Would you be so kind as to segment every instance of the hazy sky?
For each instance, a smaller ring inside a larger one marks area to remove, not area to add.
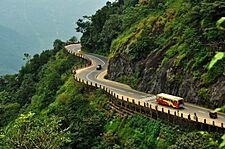
[[[74,25],[76,21],[80,18],[85,15],[90,15],[92,14],[106,3],[106,0],[36,0],[38,1],[30,0],[1,0],[0,11],[0,25],[5,26],[20,33],[29,37],[34,36],[40,43],[41,48],[45,48],[46,42],[50,42],[56,38],[65,39],[63,40],[67,39],[75,34]]]
[[[0,5],[0,74],[11,73],[17,72],[20,67],[24,63],[22,59],[24,53],[28,53],[32,55],[36,53],[39,53],[44,50],[51,48],[55,39],[59,39],[66,40],[75,35],[79,37],[82,35],[75,33],[75,22],[83,16],[87,15],[89,16],[95,13],[95,11],[105,5],[108,0],[1,0]]]

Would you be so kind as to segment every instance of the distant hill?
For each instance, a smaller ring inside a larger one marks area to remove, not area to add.
[[[23,55],[23,53],[28,52],[31,50],[33,45],[35,45],[35,41],[33,41],[23,36],[15,31],[8,28],[0,25],[0,58],[0,75],[2,74],[9,73],[13,73],[17,72],[19,67],[23,64],[23,59],[22,61]]]
[[[68,1],[56,0],[53,1],[47,0],[30,1],[26,0],[2,0],[0,7],[0,74],[10,73],[17,72],[23,62],[22,59],[23,53],[26,52],[32,54],[42,51],[46,49],[52,48],[52,43],[55,39],[59,39],[66,40],[75,35],[78,37],[81,35],[75,32],[75,22],[80,18],[85,15],[89,15],[93,14],[96,10],[105,4],[107,0],[81,0],[66,0]]]

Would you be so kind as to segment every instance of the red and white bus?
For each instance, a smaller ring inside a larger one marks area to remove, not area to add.
[[[184,99],[180,97],[175,96],[163,93],[159,93],[161,94],[157,94],[156,101],[157,102],[160,104],[164,105],[171,106],[174,108],[184,108]]]

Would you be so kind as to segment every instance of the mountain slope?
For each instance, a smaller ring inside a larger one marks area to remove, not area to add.
[[[225,102],[225,77],[224,73],[225,67],[225,60],[218,61],[211,69],[208,69],[209,64],[217,51],[224,51],[225,45],[225,40],[224,31],[217,28],[216,23],[221,17],[225,16],[225,3],[217,0],[190,1],[186,0],[172,0],[162,1],[139,0],[134,1],[122,0],[115,3],[110,3],[99,11],[87,21],[82,22],[78,30],[84,29],[84,33],[81,39],[83,47],[93,51],[100,50],[110,56],[110,60],[108,70],[108,78],[128,84],[139,90],[156,94],[162,92],[184,97],[186,101],[212,108],[222,107]],[[106,16],[104,18],[99,16]]]
[[[71,73],[71,69],[73,65],[79,66],[83,62],[73,55],[68,53],[63,47],[64,43],[56,39],[54,50],[43,51],[40,55],[36,55],[23,67],[17,75],[7,75],[0,78],[0,148],[75,148],[79,149],[90,148],[108,149],[121,148],[169,148],[178,148],[182,147],[197,148],[202,148],[206,146],[210,148],[218,148],[218,140],[221,134],[217,133],[209,133],[201,131],[187,129],[185,126],[177,126],[151,119],[138,115],[122,115],[114,110],[109,104],[109,96],[105,95],[103,90],[91,88],[82,83],[76,82]]]

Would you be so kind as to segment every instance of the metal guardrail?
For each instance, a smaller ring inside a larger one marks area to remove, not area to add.
[[[197,123],[214,127],[224,130],[225,126],[224,127],[224,122],[220,122],[209,119],[207,120],[206,118],[194,115],[195,114],[190,114],[184,113],[181,111],[178,112],[177,109],[170,109],[166,107],[161,107],[156,104],[145,101],[140,100],[138,99],[132,98],[118,94],[115,92],[114,92],[105,86],[103,85],[78,78],[76,75],[76,70],[87,67],[92,65],[92,63],[90,59],[80,54],[75,54],[75,56],[82,58],[80,59],[84,59],[88,62],[87,63],[78,67],[79,66],[74,66],[73,69],[74,75],[74,79],[77,81],[93,87],[102,89],[103,90],[107,93],[114,97],[117,100],[123,101],[124,102],[129,103],[138,107],[156,111],[167,115],[171,115],[176,117]],[[207,129],[210,130],[210,127]]]

